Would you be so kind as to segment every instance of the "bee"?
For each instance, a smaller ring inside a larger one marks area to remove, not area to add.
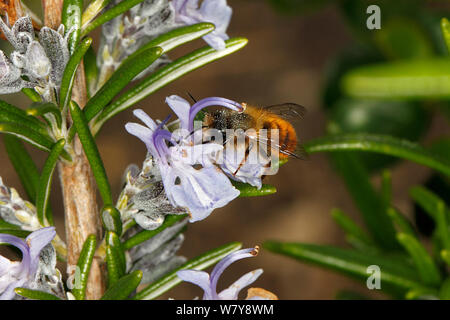
[[[224,108],[219,108],[213,111],[205,113],[203,122],[203,126],[207,128],[213,128],[222,132],[224,136],[224,146],[227,142],[225,135],[227,129],[237,130],[241,129],[245,132],[249,129],[253,129],[255,134],[247,135],[246,140],[247,147],[246,152],[246,157],[239,166],[235,173],[236,174],[247,158],[252,142],[256,142],[266,145],[268,150],[277,150],[280,161],[286,160],[290,157],[301,159],[306,159],[306,154],[299,143],[299,139],[295,127],[304,116],[307,110],[302,106],[294,103],[287,103],[263,107],[259,107],[251,106],[245,103],[241,103],[244,108],[244,112],[239,112]],[[278,138],[272,138],[270,134],[271,129],[278,129]],[[260,132],[261,129],[266,129],[267,135],[263,136]]]

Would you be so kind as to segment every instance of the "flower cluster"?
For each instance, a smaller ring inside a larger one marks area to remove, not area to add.
[[[250,272],[244,275],[227,288],[219,293],[217,293],[217,285],[220,277],[227,267],[231,265],[232,263],[242,259],[258,255],[259,247],[244,249],[233,252],[216,264],[210,275],[204,271],[190,270],[179,270],[176,275],[184,281],[193,283],[204,290],[203,300],[237,300],[240,292],[243,288],[248,286],[258,279],[258,278],[263,272],[262,268]],[[246,300],[277,300],[278,298],[272,293],[266,290],[259,288],[249,288]]]
[[[15,225],[20,226],[22,230],[34,231],[40,228],[40,224],[38,220],[35,206],[31,203],[27,201],[23,200],[14,188],[8,188],[3,182],[2,178],[0,176],[0,218],[11,224]]]
[[[33,232],[24,240],[15,236],[7,234],[0,234],[0,243],[7,243],[19,249],[22,254],[22,260],[19,262],[15,261],[11,261],[0,255],[0,300],[9,300],[18,297],[13,289],[21,287],[43,291],[53,294],[65,299],[65,296],[60,272],[56,268],[56,254],[54,248],[50,243],[56,234],[54,227],[46,227]]]
[[[0,18],[0,28],[9,42],[13,45],[14,50],[9,58],[0,50],[0,93],[3,94],[17,92],[24,88],[34,88],[42,97],[46,101],[56,102],[58,98],[57,94],[61,81],[64,70],[70,56],[67,44],[67,34],[64,38],[64,25],[60,26],[57,31],[47,27],[44,27],[40,30],[38,39],[35,38],[35,34],[32,22],[29,16],[25,16],[18,19],[11,28],[7,21],[6,23]]]
[[[125,58],[134,52],[145,43],[168,31],[182,26],[205,22],[212,22],[216,27],[214,31],[203,37],[206,42],[218,51],[225,48],[224,40],[228,39],[226,32],[233,11],[227,4],[226,0],[204,0],[199,7],[198,0],[145,0],[128,11],[104,24],[102,28],[102,35],[97,62],[100,72],[99,79],[95,88],[90,89],[94,91],[100,87],[118,67]],[[138,78],[169,62],[168,55],[164,55],[158,59],[146,70],[141,73]],[[118,3],[122,0],[115,0],[110,2],[106,9]]]
[[[146,145],[149,153],[156,164],[167,198],[174,207],[186,208],[190,215],[190,221],[193,222],[205,219],[213,210],[224,206],[241,194],[231,183],[226,174],[216,165],[215,161],[223,150],[223,145],[215,143],[204,144],[198,139],[197,130],[194,131],[194,119],[198,112],[209,106],[220,106],[240,112],[244,109],[239,103],[224,98],[214,97],[203,99],[197,102],[191,107],[187,101],[178,96],[170,96],[165,100],[179,118],[179,127],[175,135],[163,127],[167,121],[158,124],[140,109],[133,112],[146,126],[134,123],[127,123],[125,127],[127,131],[141,139]]]

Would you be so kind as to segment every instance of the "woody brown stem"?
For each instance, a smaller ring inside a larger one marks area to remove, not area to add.
[[[69,267],[76,265],[84,242],[90,234],[95,234],[99,240],[102,234],[102,227],[98,212],[96,194],[96,186],[90,166],[78,137],[74,137],[73,144],[72,162],[60,162],[58,167],[62,189],[65,214],[66,242],[67,242],[67,262]],[[100,259],[94,258],[88,280],[86,292],[86,299],[98,299],[103,295],[105,287],[103,276],[103,264]],[[56,30],[61,22],[62,0],[43,0],[45,24]],[[83,64],[80,65],[77,71],[72,91],[72,99],[77,102],[82,109],[85,106],[87,97],[86,92],[86,85]],[[72,273],[75,270],[68,268]]]
[[[49,27],[53,29],[57,29],[61,23],[63,0],[42,0],[42,5],[44,13],[44,24]]]

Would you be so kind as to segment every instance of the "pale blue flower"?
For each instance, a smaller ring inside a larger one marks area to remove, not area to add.
[[[212,161],[224,146],[217,144],[195,144],[190,135],[184,136],[174,136],[167,130],[163,129],[164,122],[158,125],[142,110],[135,110],[134,113],[147,127],[134,123],[126,123],[126,130],[141,139],[146,145],[149,152],[156,161],[160,171],[166,195],[173,206],[186,208],[190,214],[190,222],[202,220],[208,216],[213,210],[224,206],[237,197],[240,193],[231,183],[225,174]],[[214,97],[203,99],[197,102],[191,107],[187,101],[177,96],[171,96],[166,101],[178,116],[180,121],[180,129],[193,134],[193,121],[197,113],[202,109],[209,106],[222,106],[238,111],[242,111],[242,105],[227,99]]]
[[[215,24],[215,30],[212,32],[204,36],[203,39],[212,47],[217,50],[221,50],[225,48],[225,41],[229,38],[226,32],[232,16],[232,8],[228,6],[226,0],[204,0],[199,7],[199,0],[173,0],[172,2],[175,12],[175,22],[190,25],[203,22],[209,22]]]
[[[225,257],[215,266],[210,275],[204,271],[192,270],[181,270],[177,272],[177,276],[184,281],[191,282],[204,290],[203,300],[237,300],[240,291],[254,282],[263,272],[262,268],[250,272],[244,275],[226,289],[217,294],[217,283],[224,270],[234,262],[242,259],[256,256],[259,250],[259,246],[254,248],[243,249],[231,253]],[[262,297],[252,296],[251,299],[266,299],[267,295],[265,293]],[[258,289],[262,292],[269,293],[269,292],[262,289]],[[274,297],[276,296],[270,293]]]
[[[15,236],[7,234],[0,234],[0,243],[6,243],[17,247],[22,253],[22,259],[20,262],[16,261],[11,261],[4,257],[0,256],[0,300],[9,300],[15,297],[14,289],[18,287],[27,287],[34,282],[39,265],[39,259],[42,249],[48,245],[56,235],[55,228],[53,227],[46,227],[33,232],[24,240]]]

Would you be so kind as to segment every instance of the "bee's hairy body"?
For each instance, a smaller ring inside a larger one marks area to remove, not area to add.
[[[230,129],[234,130],[241,129],[245,131],[249,129],[253,129],[258,133],[260,129],[267,129],[267,137],[270,141],[270,129],[279,129],[279,157],[282,159],[287,158],[289,154],[293,154],[297,146],[298,141],[296,131],[290,122],[282,118],[278,115],[263,108],[246,105],[245,110],[241,113],[227,109],[220,109],[207,114],[204,119],[204,126],[212,128],[222,131],[225,136],[226,129]],[[270,142],[266,143],[270,146]]]

